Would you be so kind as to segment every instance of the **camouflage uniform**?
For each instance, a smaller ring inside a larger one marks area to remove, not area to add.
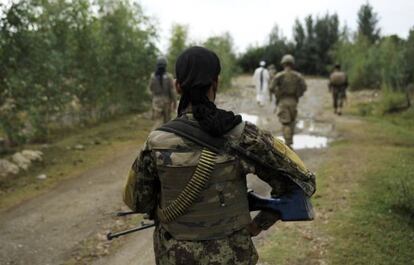
[[[344,72],[337,70],[335,70],[330,76],[328,85],[329,89],[332,93],[333,99],[333,105],[335,112],[336,113],[340,114],[341,112],[341,108],[343,107],[343,103],[346,99],[346,91],[348,84],[348,80],[347,76]]]
[[[172,105],[176,100],[173,82],[173,78],[169,74],[165,73],[163,76],[163,81],[161,86],[161,84],[154,74],[152,74],[150,79],[149,86],[149,90],[152,95],[152,103],[153,119],[157,120],[161,120],[165,123],[171,119]]]
[[[236,203],[230,200],[235,196],[241,196],[235,190],[224,188],[219,190],[215,185],[209,185],[201,192],[198,200],[186,212],[170,225],[157,220],[157,209],[165,204],[168,199],[164,193],[170,193],[171,188],[165,188],[171,184],[162,175],[166,175],[167,170],[172,178],[181,175],[186,178],[195,162],[199,160],[201,147],[172,133],[160,131],[153,131],[149,136],[143,149],[134,163],[130,171],[124,193],[124,201],[133,210],[140,213],[146,213],[155,218],[157,224],[154,234],[154,248],[157,265],[176,264],[236,264],[245,265],[256,264],[258,256],[246,227],[251,220],[248,210],[241,202],[239,212],[229,216],[242,216],[235,218],[226,219],[226,207],[216,208],[221,211],[218,215],[213,211],[206,211],[201,214],[203,205],[207,208],[219,201],[218,196],[209,196],[208,192],[216,189],[223,192],[222,196],[228,204],[229,212]],[[260,130],[254,125],[247,122],[242,122],[224,136],[229,142],[229,146],[238,146],[249,153],[253,153],[269,165],[286,173],[290,179],[299,184],[307,194],[312,195],[315,190],[315,179],[313,174],[307,170],[297,155],[269,133]],[[241,156],[233,152],[231,148],[226,148],[227,152],[216,157],[217,164],[210,178],[211,183],[219,174],[230,175],[235,175],[245,186],[246,174],[251,173],[255,174],[272,187],[272,195],[280,195],[286,193],[289,187],[286,177],[280,176],[273,170],[246,160]],[[262,211],[255,217],[254,221],[261,229],[266,230],[280,218],[274,213]],[[206,218],[206,222],[193,221],[185,217],[193,215],[196,220],[200,214]],[[231,223],[235,229],[216,234],[215,230],[219,231],[222,226],[228,227]],[[242,191],[241,201],[247,199],[246,186]],[[187,119],[195,121],[191,114],[184,114]],[[192,237],[197,240],[184,239]],[[175,237],[178,230],[178,235],[181,239]],[[191,232],[186,235],[186,229]],[[230,165],[236,165],[235,169]],[[202,232],[198,233],[198,227]],[[224,224],[222,219],[227,220]]]
[[[271,86],[271,90],[274,91],[276,98],[276,104],[278,107],[278,114],[279,120],[282,124],[282,131],[286,144],[290,146],[293,144],[293,138],[295,127],[295,123],[297,115],[297,105],[300,97],[303,95],[307,88],[306,84],[303,78],[300,73],[292,70],[284,70],[276,75],[272,82]]]
[[[269,74],[269,96],[270,102],[272,102],[274,91],[271,90],[271,86],[273,78],[276,76],[277,72],[276,68],[272,63],[271,66],[270,64],[268,68]]]

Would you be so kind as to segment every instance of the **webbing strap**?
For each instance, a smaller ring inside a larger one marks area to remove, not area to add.
[[[221,137],[214,137],[205,132],[196,124],[191,122],[192,121],[185,120],[181,118],[176,119],[171,121],[165,124],[156,130],[169,132],[174,133],[191,141],[216,153],[223,153],[227,140]]]

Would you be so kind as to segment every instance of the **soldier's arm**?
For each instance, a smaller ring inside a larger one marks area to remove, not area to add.
[[[281,93],[280,88],[281,79],[282,77],[280,73],[278,73],[273,79],[272,84],[273,82],[274,91],[273,89],[276,99],[276,104],[277,104],[280,98]]]
[[[300,76],[300,93],[299,97],[303,96],[303,95],[306,91],[307,90],[307,86],[305,80],[301,74]]]
[[[275,76],[270,76],[270,81],[269,90],[271,93],[275,93],[276,91],[276,80]]]
[[[171,75],[167,75],[169,76],[168,81],[169,79],[169,87],[170,99],[172,103],[172,108],[176,109],[176,93],[175,91],[173,77]]]
[[[148,82],[147,90],[145,91],[149,94],[147,95],[152,95],[153,90],[153,86],[152,85],[154,76],[152,73]]]
[[[301,187],[309,197],[314,193],[316,188],[315,177],[306,167],[300,158],[288,147],[280,140],[275,138],[270,133],[260,130],[254,124],[246,123],[246,127],[239,143],[242,147],[261,159],[266,165],[249,160],[246,163],[251,165],[249,173],[254,173],[261,179],[270,185],[272,189],[271,192],[272,196],[280,196],[288,192],[294,182]],[[253,223],[262,230],[266,230],[276,222],[280,218],[276,213],[267,211],[262,211],[254,218]]]
[[[348,80],[348,75],[345,74],[345,87],[346,89],[349,85]]]
[[[146,213],[151,215],[156,206],[156,195],[158,180],[155,161],[151,151],[146,146],[140,153],[134,162],[128,174],[127,181],[123,195],[123,199],[126,205],[132,210],[139,213]]]

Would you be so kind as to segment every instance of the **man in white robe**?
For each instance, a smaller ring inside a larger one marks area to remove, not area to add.
[[[255,71],[253,77],[253,82],[256,88],[256,99],[257,103],[261,106],[264,106],[267,101],[268,101],[269,93],[268,89],[269,79],[270,78],[268,70],[265,67],[266,63],[264,61],[260,61],[260,65]]]

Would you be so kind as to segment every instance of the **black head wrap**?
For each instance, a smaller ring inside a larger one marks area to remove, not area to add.
[[[221,136],[231,130],[242,121],[241,115],[236,115],[232,112],[218,109],[215,104],[208,99],[207,92],[213,84],[217,85],[218,79],[221,69],[219,58],[215,53],[205,48],[195,46],[185,50],[177,59],[176,64],[176,76],[183,93],[178,108],[178,115],[181,115],[186,108],[191,104],[194,117],[199,123],[202,129],[214,136]]]
[[[159,58],[157,61],[155,72],[155,76],[158,80],[160,82],[161,88],[163,85],[163,77],[166,72],[166,68],[167,64],[166,60],[163,58]]]

